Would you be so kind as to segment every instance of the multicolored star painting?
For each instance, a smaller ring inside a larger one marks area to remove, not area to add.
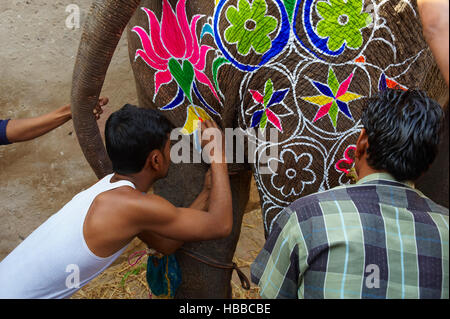
[[[274,91],[273,84],[272,80],[270,78],[265,85],[265,90],[264,95],[254,90],[249,90],[253,98],[256,103],[263,105],[264,109],[256,111],[253,115],[251,121],[251,127],[255,129],[258,125],[263,132],[266,127],[268,122],[272,123],[281,133],[283,130],[280,118],[271,110],[269,108],[274,105],[281,103],[289,92],[289,89]]]
[[[328,115],[335,129],[337,126],[338,113],[341,112],[347,117],[353,121],[353,117],[348,106],[349,102],[356,100],[362,97],[362,96],[348,91],[350,85],[354,75],[352,72],[345,81],[340,84],[332,68],[330,66],[328,76],[327,85],[321,83],[316,81],[311,81],[315,88],[323,95],[308,97],[303,97],[302,99],[308,102],[319,106],[319,110],[315,116],[313,122],[317,121],[328,114]]]

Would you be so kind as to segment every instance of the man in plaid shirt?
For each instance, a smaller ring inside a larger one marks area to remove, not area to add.
[[[343,186],[301,198],[283,211],[274,224],[264,247],[251,267],[252,281],[260,286],[262,298],[449,298],[449,218],[448,209],[438,205],[414,188],[413,182],[425,172],[434,160],[438,150],[440,128],[443,120],[443,112],[439,105],[421,92],[416,90],[404,91],[388,89],[370,101],[362,117],[363,129],[357,143],[355,155],[355,167],[360,181],[355,185]]]

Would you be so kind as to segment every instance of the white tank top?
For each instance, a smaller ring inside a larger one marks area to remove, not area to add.
[[[131,182],[125,181],[110,183],[113,174],[107,176],[91,187],[77,195],[58,212],[51,217],[31,234],[0,263],[0,298],[33,299],[65,298],[69,297],[105,270],[121,255],[128,245],[113,255],[107,258],[100,258],[90,251],[84,238],[83,227],[86,216],[93,201],[101,193],[123,186],[135,187]]]

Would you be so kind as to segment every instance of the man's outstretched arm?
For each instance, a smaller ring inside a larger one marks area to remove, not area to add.
[[[6,135],[7,139],[10,143],[14,143],[28,141],[41,136],[64,124],[72,118],[70,105],[66,105],[55,110],[47,114],[33,118],[25,119],[13,119],[9,121],[6,127]],[[108,103],[108,98],[101,98],[99,101],[97,106],[94,111],[97,120],[102,112],[102,107]]]
[[[174,206],[166,200],[156,195],[142,196],[131,200],[130,203],[135,213],[133,224],[139,227],[138,233],[145,231],[153,232],[161,236],[176,240],[185,241],[202,241],[223,238],[229,235],[232,229],[233,221],[232,200],[227,165],[225,161],[225,154],[220,146],[211,148],[215,151],[210,155],[211,163],[211,187],[209,201],[208,212],[191,208],[178,208]],[[223,136],[215,123],[207,120],[204,127],[214,129],[221,134],[214,135],[213,144],[220,143],[224,145]]]
[[[181,241],[175,240],[160,236],[153,232],[147,231],[142,231],[138,236],[139,239],[145,243],[146,243],[149,248],[152,248],[161,253],[165,255],[170,255],[176,252],[185,242]],[[205,177],[205,180],[203,188],[201,192],[194,201],[188,208],[199,210],[207,211],[209,204],[209,197],[211,185],[211,171],[208,171]]]
[[[448,86],[449,84],[449,0],[417,0],[418,7],[423,29],[424,36],[432,52],[440,70]]]

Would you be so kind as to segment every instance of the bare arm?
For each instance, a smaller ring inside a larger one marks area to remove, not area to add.
[[[144,231],[137,236],[150,248],[152,248],[165,255],[169,255],[172,254],[182,246],[184,242],[163,237],[153,232],[148,231]],[[199,210],[207,211],[208,207],[208,202],[211,184],[211,174],[209,170],[207,174],[206,174],[204,186],[201,192],[190,206],[189,208]]]
[[[14,119],[10,120],[6,128],[7,139],[12,143],[28,141],[41,136],[64,124],[71,119],[71,112],[70,105],[66,105],[55,110],[47,114],[38,117],[26,119]],[[102,98],[94,111],[94,115],[98,119],[103,110],[100,108],[108,103],[108,98]]]
[[[10,142],[13,143],[28,141],[41,136],[49,132],[65,123],[71,119],[70,105],[67,105],[49,113],[38,117],[26,119],[13,119],[9,121],[6,130],[7,137]]]
[[[419,12],[423,28],[424,36],[430,48],[442,74],[448,86],[449,84],[449,0],[417,0]]]
[[[158,252],[164,255],[170,255],[177,251],[184,243],[184,242],[163,237],[153,232],[148,231],[144,231],[137,236],[143,242],[150,248],[154,249]]]
[[[225,162],[225,155],[223,151],[216,148],[214,153],[210,155],[212,160],[211,167],[211,175],[212,181],[209,202],[208,212],[192,208],[177,208],[165,199],[155,195],[143,196],[138,200],[133,200],[133,205],[136,205],[135,209],[138,213],[136,222],[142,229],[138,232],[147,231],[153,232],[161,236],[181,241],[199,241],[223,238],[229,235],[231,231],[233,219],[232,212],[232,201],[227,166]],[[207,121],[206,128],[217,128],[217,124]],[[216,138],[214,138],[214,143],[219,143]],[[221,135],[222,140],[220,143],[223,143],[223,136]]]

